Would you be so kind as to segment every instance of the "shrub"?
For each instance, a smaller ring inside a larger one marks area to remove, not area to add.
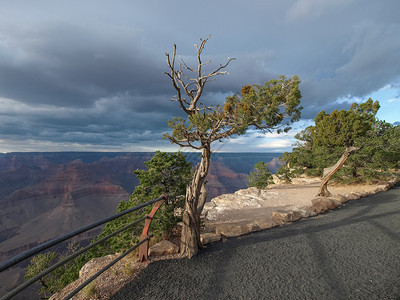
[[[250,172],[250,174],[248,177],[248,186],[251,187],[255,187],[258,189],[265,189],[269,184],[273,184],[273,181],[272,176],[266,164],[266,163],[261,161],[254,165],[254,171]]]

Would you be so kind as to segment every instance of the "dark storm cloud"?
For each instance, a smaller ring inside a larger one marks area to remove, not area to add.
[[[8,101],[2,101],[2,109],[7,111],[7,108],[14,110],[14,114],[9,114],[1,119],[0,132],[2,136],[8,136],[11,138],[20,138],[29,137],[56,142],[71,142],[105,144],[103,145],[113,144],[117,145],[122,143],[139,142],[154,137],[155,132],[161,139],[162,134],[166,129],[166,121],[170,116],[170,112],[157,111],[157,109],[144,109],[144,104],[136,110],[133,104],[135,101],[130,97],[125,95],[118,97],[106,98],[96,101],[92,107],[85,107],[71,108],[71,107],[35,106],[34,108]]]
[[[370,93],[389,85],[394,87],[400,78],[400,23],[398,17],[400,5],[397,0],[387,0],[383,2],[355,0],[300,0],[235,2],[206,0],[201,3],[203,10],[196,10],[191,5],[183,7],[180,1],[152,1],[139,3],[96,1],[80,2],[72,0],[65,4],[42,0],[34,4],[27,1],[0,4],[4,15],[0,21],[0,140],[34,140],[99,145],[127,145],[160,140],[162,133],[166,131],[168,119],[182,114],[177,104],[170,101],[175,92],[167,76],[162,73],[167,70],[164,52],[172,52],[174,42],[178,47],[178,53],[189,63],[195,63],[193,44],[212,33],[203,54],[204,61],[212,60],[205,70],[210,71],[227,61],[228,57],[235,57],[228,67],[229,75],[220,76],[207,85],[202,101],[221,104],[227,95],[239,92],[243,84],[261,84],[282,74],[289,77],[295,74],[301,76],[303,119],[313,119],[320,110],[347,109],[354,98],[364,99]]]
[[[112,33],[91,31],[85,28],[62,23],[52,23],[28,32],[14,32],[11,36],[7,35],[6,43],[8,47],[2,47],[0,75],[0,86],[2,96],[27,103],[40,104],[49,104],[59,106],[89,106],[100,97],[105,97],[128,91],[132,93],[141,94],[160,91],[160,84],[162,76],[162,69],[152,58],[147,56],[145,50],[140,47],[140,37],[135,36],[135,32],[125,31]],[[30,36],[27,40],[24,35]],[[150,90],[150,84],[154,84]]]
[[[167,121],[171,115],[180,113],[178,108],[169,102],[173,92],[168,85],[168,81],[158,60],[150,57],[140,45],[140,37],[136,36],[134,31],[126,30],[100,33],[68,24],[48,24],[32,31],[24,32],[17,28],[13,35],[7,35],[6,46],[0,44],[0,96],[4,98],[0,111],[3,116],[0,120],[1,136],[13,139],[21,139],[28,138],[58,142],[90,143],[106,145],[136,142],[153,138],[156,131],[159,140],[167,127]]]
[[[358,98],[366,101],[366,95],[383,87],[389,83],[394,82],[400,78],[400,23],[391,19],[395,7],[400,8],[398,3],[391,2],[376,8],[374,3],[368,3],[353,1],[352,6],[356,12],[356,4],[360,13],[337,15],[339,21],[331,28],[336,28],[337,32],[331,32],[326,28],[328,19],[318,24],[322,27],[311,32],[318,33],[326,33],[326,37],[321,42],[321,47],[314,47],[310,49],[312,55],[305,61],[313,66],[314,72],[305,72],[300,70],[299,74],[303,81],[302,88],[304,112],[303,110],[303,118],[311,118],[322,109],[331,110],[338,107],[337,98],[350,99]],[[303,58],[308,57],[304,54]]]

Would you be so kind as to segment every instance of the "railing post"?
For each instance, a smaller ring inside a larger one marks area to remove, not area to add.
[[[162,199],[158,201],[154,204],[153,208],[150,214],[146,215],[146,217],[144,227],[142,234],[140,238],[141,241],[149,237],[148,234],[149,229],[153,218],[156,213],[160,207],[165,201],[168,198],[164,195],[161,195]],[[148,260],[148,256],[149,240],[148,240],[144,242],[144,243],[140,245],[139,250],[139,256],[138,261],[140,262],[144,262]]]

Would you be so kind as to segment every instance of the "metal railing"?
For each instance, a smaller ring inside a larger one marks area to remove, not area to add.
[[[9,299],[51,272],[94,247],[108,239],[145,220],[144,228],[139,242],[84,282],[72,292],[63,299],[70,299],[87,285],[101,274],[123,258],[134,250],[139,247],[139,261],[143,262],[148,260],[148,251],[149,241],[152,236],[148,234],[152,219],[159,208],[167,198],[165,195],[161,195],[160,197],[114,215],[96,222],[64,235],[48,241],[0,263],[0,272],[5,270],[41,252],[82,233],[104,224],[154,203],[151,213],[129,224],[77,251],[51,266],[25,282],[0,298],[0,300],[4,300]]]

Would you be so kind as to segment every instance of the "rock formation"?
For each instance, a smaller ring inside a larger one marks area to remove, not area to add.
[[[161,256],[166,255],[175,254],[179,252],[179,246],[167,240],[162,240],[162,241],[154,245],[149,248],[149,255],[150,257],[157,256]]]

